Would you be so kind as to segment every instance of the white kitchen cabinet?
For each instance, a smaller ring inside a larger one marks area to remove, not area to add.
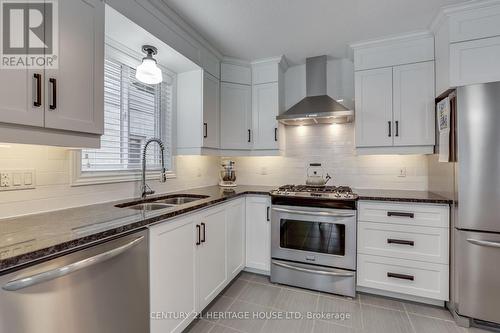
[[[261,84],[253,85],[252,90],[252,110],[253,132],[254,136],[253,145],[253,149],[278,149],[278,123],[275,117],[279,115],[279,82],[272,82]]]
[[[394,146],[430,146],[434,145],[435,139],[434,82],[434,61],[398,66],[393,68],[393,96],[394,130]]]
[[[196,214],[150,227],[150,253],[149,257],[150,263],[150,309],[151,313],[161,312],[180,313],[192,314],[184,318],[151,320],[151,333],[163,333],[182,332],[194,318],[196,311],[196,280],[195,250],[196,235],[194,226],[198,222]]]
[[[198,307],[200,311],[213,300],[223,289],[226,285],[228,281],[227,264],[226,221],[225,205],[204,211],[201,215],[201,221],[199,224],[199,244],[196,250],[196,254],[198,282]]]
[[[460,86],[483,83],[500,81],[500,36],[487,38],[458,43],[454,43],[450,45],[450,85],[455,87]]]
[[[58,4],[57,23],[59,27],[58,39],[53,42],[58,45],[58,67],[54,69],[48,67],[40,70],[5,70],[0,79],[0,95],[2,102],[0,109],[0,122],[16,125],[28,125],[34,127],[26,128],[21,126],[15,127],[1,125],[0,141],[5,142],[77,146],[90,148],[99,146],[99,138],[104,129],[104,5],[101,0],[68,0]]]
[[[220,105],[219,107],[220,99],[220,83],[218,79],[205,71],[204,75],[203,88],[203,147],[212,148],[220,148]]]
[[[241,198],[229,203],[226,207],[227,247],[227,262],[228,280],[231,280],[239,274],[239,272],[243,270],[245,266],[245,198]]]
[[[435,140],[434,131],[434,37],[428,33],[414,33],[391,38],[353,44],[355,64],[355,106],[356,145],[358,154],[433,154]]]
[[[269,274],[270,270],[271,250],[271,199],[267,196],[247,196],[246,201],[246,267],[260,272]]]
[[[97,134],[102,134],[104,130],[104,85],[103,81],[104,73],[104,3],[100,0],[71,0],[58,3],[59,44],[58,69],[45,69],[45,127],[50,128]]]
[[[221,84],[221,149],[228,149],[243,150],[252,148],[252,129],[251,86],[247,85],[223,82]]]
[[[432,204],[366,201],[360,201],[358,205],[357,274],[357,290],[383,295],[431,303],[447,301],[449,296],[449,206]]]
[[[355,87],[356,117],[355,121],[356,129],[356,143],[357,147],[383,147],[392,146],[393,142],[393,132],[392,128],[393,116],[393,111],[392,106],[393,100],[392,77],[392,67],[385,68],[359,71],[355,72]]]
[[[252,84],[252,76],[251,69],[248,65],[244,65],[229,63],[221,63],[221,81],[225,82],[241,84],[248,85]]]
[[[42,101],[43,89],[43,69],[37,70],[16,69],[10,70],[1,70],[0,81],[0,122],[41,127],[44,127],[44,108],[42,104],[38,105],[38,101]],[[41,91],[37,92],[37,85],[38,83]]]

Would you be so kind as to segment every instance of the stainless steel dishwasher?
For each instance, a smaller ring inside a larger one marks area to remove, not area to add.
[[[148,231],[141,231],[38,264],[0,277],[0,333],[52,333],[56,332],[87,333],[149,333],[149,277],[148,254]]]

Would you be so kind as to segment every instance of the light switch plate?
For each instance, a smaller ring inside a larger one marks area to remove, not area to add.
[[[35,169],[10,169],[8,170],[0,170],[0,191],[7,191],[18,190],[31,189],[35,188]]]

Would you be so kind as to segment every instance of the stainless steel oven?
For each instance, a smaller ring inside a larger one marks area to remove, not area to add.
[[[275,282],[294,285],[306,288],[325,291],[350,296],[355,296],[356,242],[356,209],[334,209],[302,206],[272,205],[271,246],[272,263],[271,270],[271,280]]]

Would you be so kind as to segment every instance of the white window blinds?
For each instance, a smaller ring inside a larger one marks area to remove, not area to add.
[[[108,57],[105,61],[105,76],[104,83],[105,91],[104,116],[105,126],[104,133],[101,137],[101,149],[82,149],[81,172],[101,171],[117,171],[138,170],[142,167],[141,150],[146,140],[153,137],[160,138],[165,144],[165,161],[167,170],[171,170],[171,136],[172,102],[173,86],[164,82],[157,85],[150,85],[144,84],[135,79],[135,69]],[[148,170],[160,169],[160,151],[158,145],[150,145],[148,149]]]

